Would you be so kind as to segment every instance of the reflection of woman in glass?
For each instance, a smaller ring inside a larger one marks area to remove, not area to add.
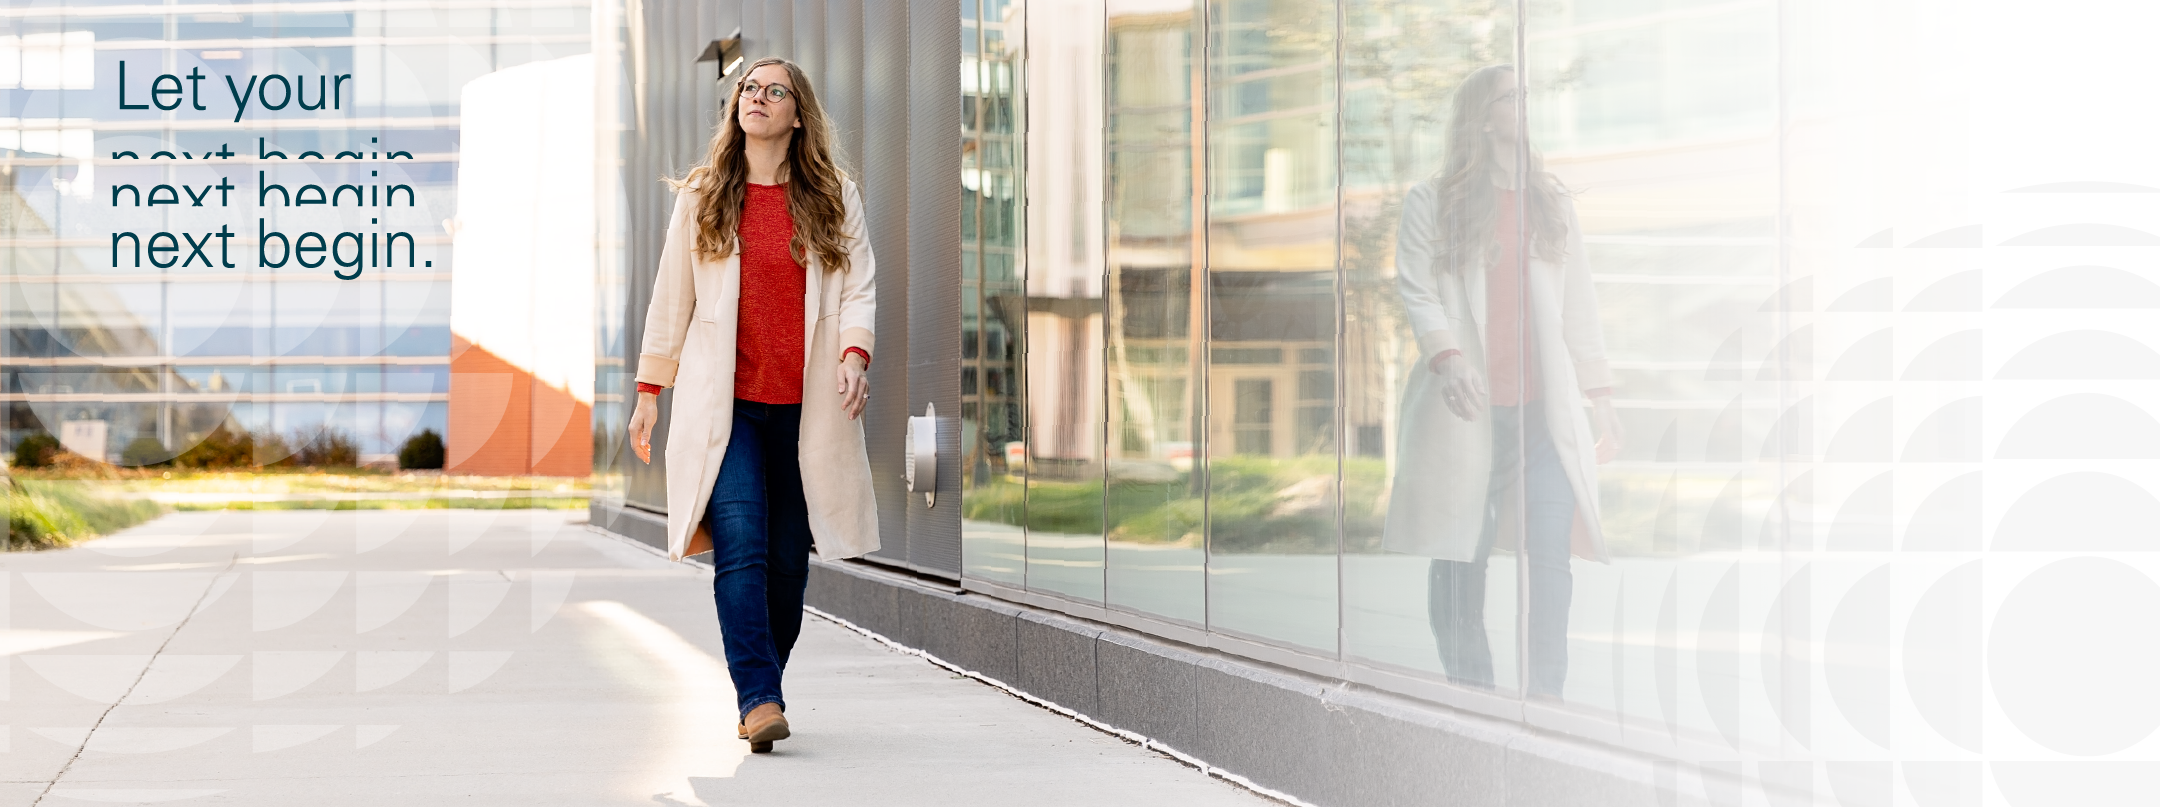
[[[1469,75],[1457,92],[1443,171],[1409,191],[1404,203],[1397,243],[1398,284],[1426,371],[1414,373],[1405,390],[1400,451],[1384,535],[1387,549],[1431,557],[1428,605],[1441,660],[1451,681],[1484,688],[1495,685],[1484,614],[1487,560],[1497,540],[1524,547],[1527,574],[1529,696],[1559,698],[1566,676],[1566,629],[1572,586],[1569,555],[1606,559],[1597,513],[1595,463],[1611,460],[1621,445],[1594,293],[1571,200],[1522,141],[1517,76],[1511,66],[1496,64]]]

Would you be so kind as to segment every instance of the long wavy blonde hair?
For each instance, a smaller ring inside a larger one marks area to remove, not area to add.
[[[763,58],[750,65],[735,84],[705,159],[681,178],[667,180],[677,191],[688,187],[696,196],[698,232],[695,250],[702,259],[717,260],[733,255],[738,246],[738,233],[747,187],[746,134],[738,122],[742,83],[759,67],[778,64],[786,71],[800,126],[793,129],[787,156],[780,169],[779,180],[786,185],[789,212],[795,229],[789,246],[792,258],[802,263],[813,253],[827,271],[846,272],[849,266],[843,190],[846,173],[837,163],[829,122],[809,79],[798,65],[781,58]]]
[[[1517,88],[1514,66],[1502,64],[1483,67],[1467,76],[1456,92],[1447,136],[1445,164],[1435,178],[1441,194],[1437,211],[1442,268],[1457,271],[1497,258],[1494,230],[1499,211],[1498,191],[1489,178],[1494,167],[1514,171],[1516,166],[1499,166],[1487,132],[1492,102],[1504,91]],[[1567,226],[1564,202],[1567,192],[1555,177],[1544,170],[1542,157],[1525,142],[1518,148],[1524,158],[1524,221],[1528,222],[1533,253],[1547,260],[1559,260],[1566,252]]]

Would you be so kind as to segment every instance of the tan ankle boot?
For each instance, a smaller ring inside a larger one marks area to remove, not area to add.
[[[750,742],[753,753],[767,753],[771,751],[773,742],[790,737],[790,729],[784,714],[776,703],[766,703],[755,706],[738,727],[739,737]]]
[[[769,740],[765,742],[757,742],[751,743],[751,749],[752,753],[769,753],[772,749],[772,744]],[[747,740],[749,735],[748,728],[744,724],[738,723],[738,738]]]

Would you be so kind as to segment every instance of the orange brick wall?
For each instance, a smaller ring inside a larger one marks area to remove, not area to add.
[[[546,384],[480,346],[453,334],[445,465],[446,472],[488,475],[586,476],[591,472],[590,406],[577,400],[566,390]]]

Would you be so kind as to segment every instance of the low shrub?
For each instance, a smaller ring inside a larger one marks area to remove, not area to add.
[[[120,464],[130,466],[144,466],[161,464],[169,461],[172,455],[160,441],[154,437],[144,436],[135,438],[126,445],[122,452]]]
[[[360,460],[357,439],[340,430],[326,430],[313,435],[296,434],[291,441],[271,431],[250,431],[228,419],[175,454],[154,437],[139,437],[128,443],[116,464],[125,467],[166,467],[201,470],[248,470],[266,467],[357,468]],[[24,438],[16,446],[13,467],[44,469],[69,475],[108,476],[114,467],[74,455],[42,431]],[[436,437],[435,466],[440,468],[440,440]]]
[[[59,441],[49,433],[39,431],[25,437],[16,444],[13,454],[12,466],[20,468],[41,468],[50,466],[55,458],[63,449]]]
[[[256,459],[257,439],[254,434],[237,428],[229,421],[219,425],[201,440],[173,458],[172,464],[179,467],[209,469],[244,468],[252,466]]]
[[[445,460],[445,447],[441,436],[431,429],[424,429],[420,432],[407,439],[398,451],[398,464],[401,469],[413,470],[428,469],[438,470],[443,467]]]
[[[356,442],[342,431],[332,429],[324,431],[299,447],[292,456],[293,464],[310,467],[327,468],[353,468],[359,465],[359,455]]]

